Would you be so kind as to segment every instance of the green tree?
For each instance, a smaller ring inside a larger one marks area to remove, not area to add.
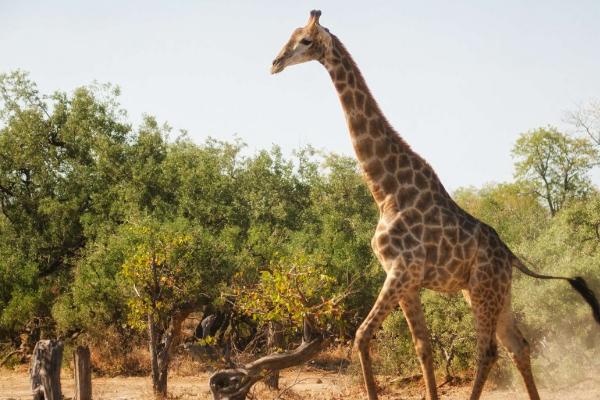
[[[499,184],[489,184],[479,189],[473,188],[459,188],[453,195],[458,204],[471,214],[494,228],[505,242],[513,249],[521,244],[535,239],[546,227],[549,219],[547,212],[538,200],[537,196],[526,186],[520,183],[501,183]]]
[[[592,140],[595,145],[600,146],[600,101],[592,101],[587,104],[582,106],[575,110],[567,114],[567,119],[578,131],[587,135]]]
[[[569,244],[578,247],[587,252],[596,252],[600,247],[600,193],[595,192],[584,201],[576,202],[564,210],[564,218],[571,234]]]
[[[239,146],[210,140],[198,146],[182,136],[169,143],[170,128],[166,125],[160,125],[154,117],[146,116],[125,150],[123,160],[124,176],[114,189],[110,207],[120,218],[106,221],[96,221],[92,226],[101,227],[81,252],[73,272],[73,283],[69,284],[53,309],[53,314],[61,331],[77,330],[85,332],[85,336],[100,348],[112,345],[124,349],[120,363],[125,365],[127,350],[138,343],[141,331],[133,329],[136,325],[131,323],[131,293],[120,286],[122,266],[136,249],[132,247],[132,233],[124,230],[128,226],[147,223],[156,226],[157,235],[175,224],[181,228],[186,224],[193,233],[209,236],[219,243],[219,252],[213,254],[211,275],[214,279],[208,287],[198,286],[203,292],[203,303],[215,304],[221,301],[221,290],[216,290],[231,281],[234,263],[223,261],[230,259],[239,244],[239,231],[233,211],[236,207],[234,174]],[[115,331],[111,344],[107,343],[104,332]],[[178,322],[182,313],[174,310],[173,321]],[[112,372],[125,372],[117,364]],[[151,241],[153,233],[145,233],[145,239]],[[136,240],[142,241],[144,234],[138,233]],[[155,367],[169,364],[160,361]],[[169,354],[156,351],[164,358]],[[165,334],[158,330],[157,337]]]
[[[527,182],[531,185],[533,191],[547,206],[553,217],[565,203],[572,199],[579,198],[589,191],[591,183],[588,173],[597,161],[598,153],[588,139],[571,137],[560,132],[554,127],[540,128],[521,135],[512,150],[513,156],[517,159],[515,175],[517,179]]]
[[[150,218],[145,218],[140,221],[124,225],[121,230],[127,245],[127,252],[119,274],[123,288],[128,296],[129,313],[128,320],[130,325],[141,330],[147,329],[152,365],[152,375],[153,387],[156,397],[163,398],[167,396],[167,378],[172,344],[179,334],[183,320],[193,311],[216,296],[221,285],[223,272],[227,270],[219,243],[207,232],[201,229],[193,228],[184,220],[178,220],[171,223],[161,223]]]
[[[0,261],[0,270],[11,270],[9,279],[0,301],[4,306],[0,312],[0,325],[15,335],[34,317],[48,317],[56,295],[61,293],[69,280],[79,252],[90,238],[86,229],[90,229],[90,235],[114,217],[111,207],[111,197],[123,177],[122,168],[123,151],[129,137],[130,127],[123,121],[124,113],[117,104],[118,89],[107,85],[83,87],[68,95],[59,91],[50,96],[41,95],[36,86],[25,73],[18,71],[0,75],[0,116],[2,124],[0,131],[0,206],[4,228],[3,247],[12,254]]]
[[[344,308],[353,314],[344,321],[350,335],[369,311],[384,279],[384,272],[374,255],[370,243],[378,219],[378,210],[353,158],[328,153],[320,163],[320,176],[312,181],[311,205],[307,213],[307,224],[304,230],[304,240],[301,246],[310,253],[314,264],[336,278],[340,287],[349,287],[354,281],[359,280],[360,284],[353,286],[353,295],[346,299]]]
[[[239,175],[241,203],[248,205],[247,233],[239,258],[241,267],[234,282],[238,295],[238,307],[244,311],[262,309],[258,323],[265,324],[272,321],[282,324],[288,334],[302,331],[302,318],[310,314],[318,321],[321,329],[349,339],[353,331],[368,311],[384,274],[374,258],[369,244],[376,220],[377,211],[353,159],[334,155],[321,156],[308,147],[297,152],[297,161],[293,163],[282,158],[280,151],[262,152],[246,161]],[[331,300],[337,304],[332,310],[316,312],[315,308],[332,306]],[[322,288],[315,291],[310,285]]]

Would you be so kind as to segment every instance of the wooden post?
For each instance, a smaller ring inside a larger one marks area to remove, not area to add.
[[[74,368],[75,390],[75,400],[92,400],[92,395],[91,370],[90,351],[88,346],[78,346],[74,351]]]
[[[33,400],[61,400],[62,396],[61,391],[60,374],[63,350],[63,342],[56,340],[39,340],[34,348],[30,371],[30,377],[32,385]]]

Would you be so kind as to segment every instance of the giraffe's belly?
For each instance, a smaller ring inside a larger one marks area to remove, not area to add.
[[[469,273],[468,274],[469,267],[463,263],[459,263],[464,265],[462,265],[458,265],[447,267],[449,266],[427,266],[424,271],[422,286],[425,288],[446,293],[453,293],[468,287]]]

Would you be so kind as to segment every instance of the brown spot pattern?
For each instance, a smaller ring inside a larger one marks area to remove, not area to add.
[[[396,304],[406,290],[427,287],[443,291],[468,289],[478,328],[478,348],[480,363],[488,363],[497,356],[495,341],[496,325],[500,311],[509,292],[513,257],[493,230],[462,211],[450,198],[431,167],[404,142],[387,123],[361,77],[360,72],[343,46],[336,46],[324,61],[334,82],[350,124],[351,135],[354,135],[355,150],[367,176],[370,188],[382,214],[372,245],[374,250],[394,280],[389,282],[369,316],[357,332],[357,338],[362,357],[368,353],[368,341],[387,314]],[[430,351],[420,339],[415,341],[417,351],[424,365],[433,361]],[[408,302],[402,307],[409,320],[420,312],[420,308]],[[424,326],[417,324],[412,328],[415,337],[426,337]],[[484,383],[479,379],[474,384],[474,392]],[[530,365],[524,361],[520,361],[521,365]]]

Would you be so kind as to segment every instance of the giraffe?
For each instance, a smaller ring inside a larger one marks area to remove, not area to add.
[[[386,273],[386,278],[374,305],[356,333],[355,346],[359,354],[368,400],[377,399],[377,389],[369,353],[369,342],[390,312],[399,304],[406,318],[423,374],[428,399],[438,399],[434,371],[432,349],[419,294],[422,288],[450,293],[462,291],[474,314],[477,337],[478,364],[471,395],[472,400],[479,399],[489,372],[497,358],[497,341],[506,347],[523,379],[530,399],[539,399],[530,364],[529,345],[516,325],[511,306],[511,280],[513,267],[530,276],[542,279],[565,279],[584,297],[591,307],[596,321],[600,324],[600,308],[596,298],[583,279],[540,275],[529,270],[502,241],[494,229],[464,211],[452,200],[430,165],[401,138],[387,121],[370,92],[359,69],[340,40],[319,24],[321,12],[313,9],[306,26],[296,29],[273,62],[271,72],[275,75],[291,65],[316,60],[326,68],[338,93],[347,123],[354,150],[380,214],[376,230],[371,242],[373,250]]]

